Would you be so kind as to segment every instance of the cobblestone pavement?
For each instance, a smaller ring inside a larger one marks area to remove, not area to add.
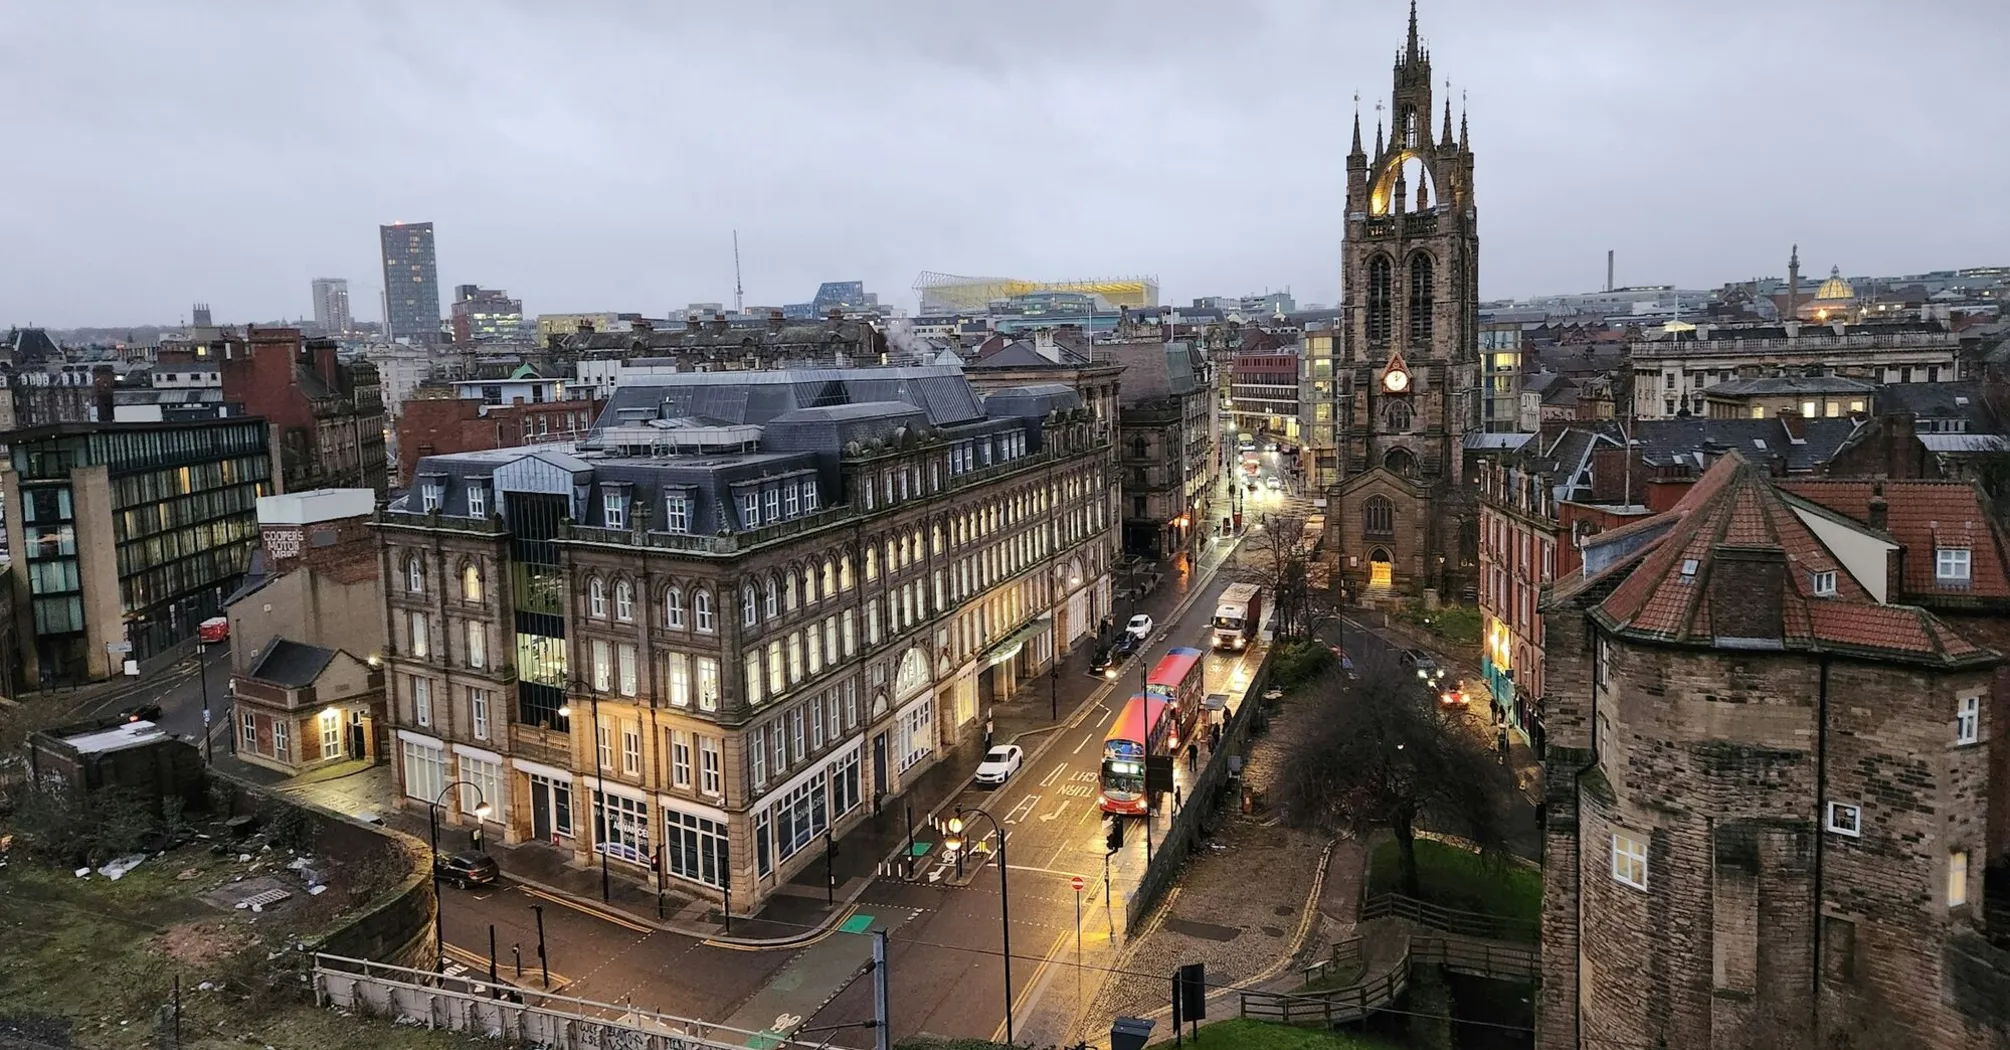
[[[1135,936],[1088,1007],[1077,1014],[1079,1029],[1072,1037],[1096,1043],[1106,1037],[1111,1017],[1159,1015],[1158,1030],[1164,1033],[1172,975],[1181,964],[1205,963],[1210,987],[1294,979],[1293,953],[1323,949],[1329,938],[1351,932],[1365,854],[1351,841],[1338,842],[1328,857],[1325,837],[1281,826],[1272,810],[1249,816],[1226,814],[1211,841],[1223,849],[1206,847],[1188,865],[1169,899]],[[1253,747],[1245,778],[1252,789],[1268,791],[1297,731],[1312,724],[1312,699],[1289,699]],[[1232,996],[1210,1002],[1211,1017],[1234,1008]],[[1322,857],[1328,859],[1327,879],[1340,881],[1330,889],[1320,879]]]

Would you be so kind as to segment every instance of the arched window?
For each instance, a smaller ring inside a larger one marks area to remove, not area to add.
[[[1432,314],[1434,290],[1434,273],[1431,259],[1427,254],[1420,252],[1411,257],[1409,276],[1409,300],[1408,304],[1409,336],[1412,341],[1428,340],[1432,336],[1433,328]]]
[[[932,552],[936,555],[941,555],[944,550],[944,536],[942,527],[939,522],[931,526],[931,536]]]
[[[629,583],[625,581],[618,581],[615,587],[615,618],[622,622],[631,622],[633,618],[633,596],[632,589]]]
[[[845,554],[840,557],[839,570],[839,587],[841,591],[850,591],[854,585],[853,563],[849,554]]]
[[[1368,270],[1367,309],[1366,321],[1367,337],[1371,342],[1387,342],[1391,333],[1392,267],[1388,257],[1378,256],[1370,262]]]
[[[597,577],[589,582],[588,594],[590,615],[596,618],[603,618],[606,614],[606,598],[604,585]]]
[[[1394,400],[1389,405],[1386,411],[1387,425],[1389,430],[1393,432],[1406,432],[1412,427],[1412,411],[1410,405],[1404,400]]]
[[[701,633],[712,633],[715,628],[712,603],[712,597],[708,591],[701,589],[693,595],[694,628]]]
[[[685,624],[685,612],[683,596],[679,588],[672,587],[666,592],[664,604],[665,612],[665,626],[672,628],[683,628]]]
[[[743,585],[743,626],[753,626],[758,623],[759,615],[759,601],[756,587],[751,581]]]
[[[803,603],[808,604],[818,601],[818,596],[816,574],[813,567],[806,566],[801,571],[801,584]]]
[[[877,559],[876,546],[868,545],[864,552],[864,576],[867,581],[877,580]]]
[[[783,609],[790,611],[794,611],[798,603],[797,579],[793,571],[784,569],[782,575]]]
[[[1414,455],[1410,451],[1400,448],[1390,449],[1385,455],[1383,464],[1386,469],[1393,473],[1405,476],[1414,476],[1416,463]]]
[[[821,565],[822,585],[822,591],[827,596],[834,596],[838,591],[835,564],[827,558]],[[847,577],[849,575],[847,566]],[[846,586],[850,586],[847,581]]]
[[[407,562],[407,571],[408,591],[412,593],[424,593],[424,572],[421,560],[414,556]]]
[[[1149,447],[1147,439],[1141,435],[1135,438],[1133,452],[1135,458],[1144,459],[1149,458]]]
[[[779,594],[779,586],[775,577],[771,576],[765,582],[765,601],[766,613],[770,618],[778,616],[780,611]]]
[[[1416,148],[1418,144],[1418,125],[1416,112],[1413,107],[1406,107],[1403,112],[1403,129],[1404,145],[1409,148]]]
[[[1393,504],[1385,497],[1377,495],[1366,500],[1363,506],[1363,526],[1365,534],[1379,536],[1393,535]]]
[[[476,563],[470,562],[463,566],[461,583],[463,590],[463,599],[469,601],[481,601],[483,597],[483,585],[480,570]]]

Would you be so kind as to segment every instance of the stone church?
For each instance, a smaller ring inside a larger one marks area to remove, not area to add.
[[[1443,103],[1441,128],[1434,135],[1432,74],[1428,52],[1420,46],[1413,1],[1406,48],[1396,56],[1388,131],[1378,112],[1373,153],[1364,152],[1358,107],[1347,165],[1347,194],[1335,415],[1340,427],[1338,483],[1328,496],[1328,549],[1337,551],[1344,585],[1353,599],[1369,602],[1434,593],[1445,600],[1471,600],[1477,585],[1477,506],[1462,476],[1463,436],[1478,426],[1477,220],[1472,188],[1473,166],[1463,114],[1455,134],[1449,97]]]

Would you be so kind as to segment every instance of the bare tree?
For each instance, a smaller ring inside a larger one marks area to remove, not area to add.
[[[1240,576],[1247,582],[1258,583],[1264,589],[1266,604],[1270,607],[1275,639],[1280,641],[1309,638],[1321,617],[1315,612],[1308,561],[1299,548],[1304,519],[1288,515],[1264,515],[1262,529],[1244,541]]]
[[[1421,829],[1467,838],[1487,854],[1498,855],[1505,847],[1513,784],[1508,772],[1461,716],[1442,712],[1431,696],[1390,662],[1375,659],[1359,665],[1359,681],[1350,681],[1333,669],[1303,693],[1319,705],[1310,728],[1295,741],[1280,772],[1278,791],[1291,823],[1362,836],[1380,827],[1391,831],[1398,846],[1403,893],[1420,895],[1414,838]]]

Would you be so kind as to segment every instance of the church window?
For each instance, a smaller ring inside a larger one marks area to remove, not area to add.
[[[1367,310],[1367,337],[1370,342],[1387,342],[1391,333],[1391,301],[1392,267],[1388,257],[1378,256],[1370,262],[1368,271]]]
[[[1384,457],[1383,467],[1391,472],[1406,476],[1412,476],[1415,472],[1415,456],[1406,449],[1396,448],[1388,451]]]
[[[1433,326],[1432,310],[1433,304],[1433,269],[1430,256],[1420,252],[1411,257],[1409,280],[1409,336],[1414,341],[1427,340],[1432,336]]]
[[[1363,507],[1363,525],[1365,534],[1373,536],[1386,536],[1393,535],[1393,504],[1385,497],[1377,495],[1366,500]]]
[[[1414,108],[1406,107],[1403,112],[1404,142],[1406,147],[1414,149],[1418,144],[1418,125],[1416,112]]]
[[[1403,401],[1392,401],[1387,410],[1387,424],[1390,431],[1395,432],[1407,432],[1412,427],[1412,411],[1408,403]]]

